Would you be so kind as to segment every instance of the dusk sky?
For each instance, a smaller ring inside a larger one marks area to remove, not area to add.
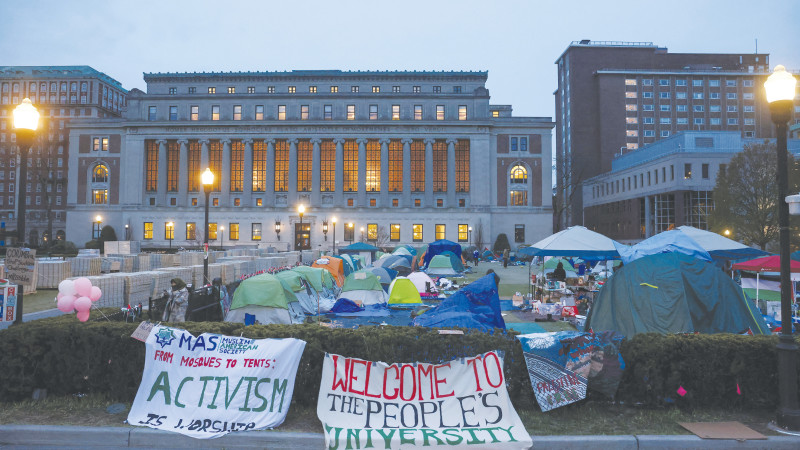
[[[492,104],[512,104],[516,116],[554,116],[555,59],[575,40],[651,42],[675,52],[722,53],[755,52],[770,53],[770,67],[781,64],[794,71],[800,70],[800,0],[632,1],[415,1],[273,1],[143,0],[131,1],[1,0],[0,11],[0,65],[89,65],[120,81],[125,89],[145,89],[142,72],[207,71],[278,71],[303,69],[380,70],[487,70]]]

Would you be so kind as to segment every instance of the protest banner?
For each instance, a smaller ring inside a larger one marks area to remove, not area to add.
[[[7,285],[6,280],[0,280],[0,322],[13,322],[16,320],[17,308],[17,293],[18,285],[8,284]]]
[[[154,326],[146,341],[146,360],[142,380],[128,416],[128,422],[132,425],[143,426],[176,432],[196,438],[215,438],[234,431],[244,431],[278,426],[284,421],[292,398],[297,369],[306,343],[297,339],[265,339],[257,340],[206,333],[196,337],[184,330],[162,326]]]
[[[6,277],[12,282],[21,285],[29,286],[33,284],[35,264],[36,262],[35,254],[35,250],[19,248],[8,248],[6,252],[5,267],[6,265]]]
[[[441,446],[451,448],[528,449],[533,443],[513,407],[506,389],[502,355],[497,350],[472,357],[458,359],[439,364],[415,363],[401,363],[389,364],[330,354],[325,356],[317,409],[317,414],[322,423],[328,450],[369,448],[380,449]]]
[[[584,399],[588,388],[595,390],[613,398],[621,379],[624,362],[619,351],[619,345],[624,336],[611,332],[606,332],[597,334],[581,332],[566,331],[553,333],[535,333],[517,336],[521,344],[534,394],[542,410],[546,411]]]

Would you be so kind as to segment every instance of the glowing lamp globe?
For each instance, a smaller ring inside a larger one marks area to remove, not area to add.
[[[772,75],[770,75],[764,85],[766,91],[767,101],[771,103],[784,100],[793,100],[796,94],[795,92],[796,80],[791,74],[786,71],[784,65],[777,65]]]
[[[33,131],[37,130],[40,114],[34,106],[29,98],[25,98],[13,111],[14,121],[14,128],[20,130],[28,130]]]

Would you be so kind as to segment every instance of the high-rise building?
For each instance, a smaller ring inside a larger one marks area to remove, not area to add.
[[[774,130],[764,92],[763,83],[769,75],[769,55],[761,53],[721,54],[674,53],[648,42],[603,42],[584,40],[573,42],[558,59],[558,88],[555,93],[556,109],[556,197],[554,204],[557,227],[576,224],[593,225],[584,221],[582,181],[611,170],[614,158],[682,131],[738,131],[742,138],[774,138]],[[800,108],[796,108],[795,119],[800,118]]]
[[[210,241],[215,245],[270,245],[280,248],[330,250],[335,240],[341,245],[363,240],[383,246],[425,243],[441,239],[490,246],[501,232],[506,234],[513,247],[546,237],[552,230],[550,151],[552,122],[550,117],[512,117],[511,105],[491,105],[486,72],[345,72],[337,70],[215,73],[146,73],[147,93],[134,89],[127,94],[128,107],[122,119],[73,124],[70,132],[69,203],[68,238],[77,242],[88,240],[94,216],[103,210],[103,224],[114,226],[118,233],[151,246],[194,246],[204,240],[204,193],[199,176],[207,166],[215,175],[214,192],[210,194]],[[110,142],[107,153],[93,146],[98,139]],[[301,221],[297,208],[301,203],[307,209]],[[335,236],[333,218],[339,219]]]
[[[16,231],[16,213],[17,189],[25,189],[27,194],[26,205],[26,242],[34,246],[52,239],[64,239],[65,232],[68,161],[68,128],[74,120],[120,117],[127,92],[118,81],[88,66],[1,66],[0,71],[0,220],[8,231]],[[29,152],[27,180],[17,180],[18,151],[13,121],[13,109],[28,97],[41,114],[34,144]],[[98,147],[108,149],[108,140],[96,143]]]

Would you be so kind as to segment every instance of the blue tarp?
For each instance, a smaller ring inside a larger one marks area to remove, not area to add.
[[[698,259],[711,262],[712,259],[708,252],[702,248],[699,244],[687,235],[679,230],[670,230],[653,236],[632,246],[627,246],[614,242],[615,247],[619,253],[624,264],[628,264],[636,260],[646,256],[662,253],[682,253]]]
[[[451,251],[460,259],[462,250],[460,244],[447,240],[440,240],[430,243],[424,256],[423,267],[427,267],[428,264],[433,257],[447,251]]]
[[[442,301],[439,305],[415,318],[413,322],[413,326],[438,327],[457,327],[474,328],[486,331],[496,328],[506,329],[506,325],[502,317],[497,285],[495,283],[494,274],[488,274],[460,289],[456,293]]]
[[[360,306],[351,300],[344,298],[339,298],[329,312],[332,313],[347,313],[363,311],[366,309]]]

